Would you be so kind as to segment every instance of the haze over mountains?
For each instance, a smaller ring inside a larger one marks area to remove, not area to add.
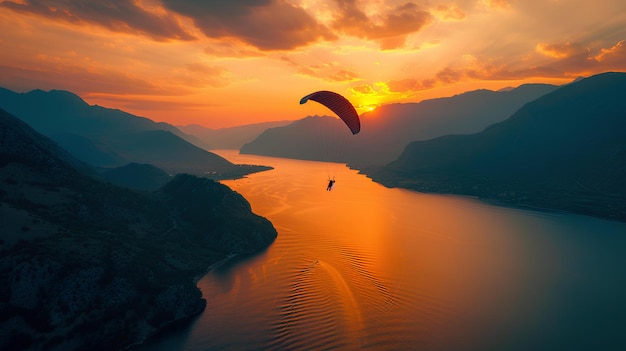
[[[184,126],[178,126],[176,127],[188,135],[194,136],[201,144],[197,144],[206,149],[240,149],[243,145],[252,141],[258,137],[261,133],[270,128],[285,126],[294,121],[275,121],[273,122],[258,123],[240,126],[226,128],[214,129],[192,124]]]
[[[384,167],[364,171],[376,181],[392,187],[398,186],[418,190],[472,195],[516,204],[566,210],[626,221],[626,111],[626,73],[604,73],[572,83],[527,104],[506,120],[473,135],[452,135],[411,143],[397,160]]]
[[[89,105],[77,96],[69,92],[53,90],[49,92],[37,90],[26,93],[17,93],[0,87],[0,107],[23,120],[39,132],[52,138],[77,158],[94,166],[101,167],[119,167],[131,163],[148,163],[163,169],[169,173],[220,174],[241,175],[268,168],[235,166],[230,162],[193,144],[203,144],[200,140],[166,123],[156,123],[146,118],[138,117],[122,111]]]
[[[273,242],[277,233],[269,221],[252,213],[249,203],[240,195],[213,180],[179,174],[156,192],[137,192],[92,178],[97,172],[18,119],[0,108],[0,350],[125,349],[174,322],[186,319],[202,311],[206,303],[195,284],[196,278],[205,273],[210,265],[229,256],[258,252]]]
[[[338,119],[318,118],[311,117],[280,128],[269,129],[252,142],[245,145],[240,149],[242,153],[315,160],[345,162],[356,168],[377,165],[383,165],[396,159],[408,143],[417,140],[426,140],[442,135],[475,133],[494,123],[504,120],[527,103],[559,87],[542,84],[528,84],[506,91],[477,90],[446,98],[428,100],[418,103],[385,105],[373,111],[361,115],[362,130],[359,134],[352,136],[347,129]]]

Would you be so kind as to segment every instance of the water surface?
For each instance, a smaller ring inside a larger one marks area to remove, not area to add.
[[[147,347],[152,350],[570,350],[626,350],[626,224],[571,214],[532,211],[491,205],[471,198],[425,194],[399,189],[388,189],[339,164],[244,155],[226,150],[217,152],[233,162],[269,165],[276,169],[224,183],[247,198],[254,212],[271,220],[278,231],[277,241],[264,252],[248,259],[225,263],[207,274],[198,284],[208,302],[205,312],[188,327],[158,339]],[[337,182],[334,191],[325,191],[328,176],[335,176]]]

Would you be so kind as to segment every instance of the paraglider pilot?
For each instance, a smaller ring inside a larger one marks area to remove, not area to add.
[[[335,182],[335,181],[334,177],[333,179],[330,179],[327,187],[327,191],[331,191]]]

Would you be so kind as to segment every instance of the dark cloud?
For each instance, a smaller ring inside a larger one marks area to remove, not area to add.
[[[356,0],[336,0],[337,8],[336,19],[329,28],[319,22],[302,8],[283,0],[161,0],[162,8],[155,4],[151,7],[135,0],[26,0],[0,2],[0,7],[23,13],[27,13],[76,24],[96,24],[114,31],[145,35],[158,40],[192,40],[196,38],[180,24],[178,15],[190,18],[197,28],[209,38],[230,39],[247,44],[263,51],[294,49],[320,41],[330,41],[338,39],[337,33],[343,33],[365,39],[378,41],[383,49],[391,49],[403,46],[407,35],[418,31],[433,20],[431,14],[412,2],[397,6],[374,18],[369,18],[359,7]],[[242,55],[242,52],[220,51],[216,55]]]
[[[389,49],[398,48],[404,45],[407,35],[417,32],[425,26],[432,22],[433,16],[427,11],[423,10],[415,3],[409,2],[394,8],[375,19],[369,18],[358,6],[357,0],[337,0],[337,4],[339,9],[339,14],[333,25],[333,29],[347,34],[366,39],[378,41],[383,49]]]
[[[195,38],[182,28],[175,17],[170,14],[155,14],[137,5],[136,1],[130,0],[26,0],[20,3],[9,1],[1,2],[0,6],[17,12],[28,13],[76,24],[87,23],[100,25],[114,31],[135,33],[149,36],[157,40],[177,39],[182,40],[191,40]]]
[[[303,9],[295,6],[283,0],[206,1],[196,0],[162,0],[164,6],[173,11],[192,19],[197,27],[207,36],[213,38],[231,38],[240,40],[261,50],[287,50],[303,46],[321,40],[333,40],[338,39],[330,30],[318,22]]]

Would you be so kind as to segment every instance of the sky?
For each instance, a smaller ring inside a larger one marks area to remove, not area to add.
[[[626,0],[400,0],[107,0],[0,0],[0,86],[18,92],[58,89],[74,92],[90,104],[119,109],[144,117],[177,125],[195,124],[218,128],[270,121],[299,119],[312,114],[329,114],[323,107],[310,103],[300,106],[299,98],[318,90],[332,90],[347,97],[361,114],[384,104],[413,102],[452,95],[481,88],[496,90],[528,83],[565,84],[575,79],[607,71],[626,71]]]

